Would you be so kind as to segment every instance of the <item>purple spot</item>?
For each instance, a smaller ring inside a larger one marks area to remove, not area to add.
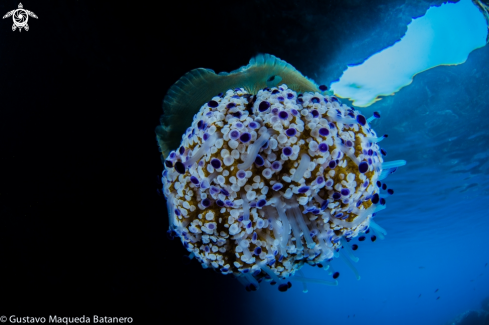
[[[260,255],[262,251],[261,247],[256,247],[254,251],[255,256],[256,255]]]
[[[334,194],[333,192],[333,199],[336,200],[340,199],[341,195],[339,192],[335,192]]]
[[[385,150],[381,148],[380,150],[382,155],[385,156],[387,156],[387,154]]]
[[[234,140],[238,139],[240,135],[239,131],[235,130],[234,130],[232,131],[231,131],[229,135],[230,139]]]
[[[232,201],[226,200],[225,203],[227,206],[232,207],[234,206],[234,203]]]
[[[256,241],[257,239],[257,234],[258,233],[254,232],[252,237],[252,241]]]
[[[249,133],[243,133],[240,137],[241,142],[246,143],[250,141],[251,139],[251,134]]]
[[[266,205],[267,201],[263,199],[259,200],[257,203],[257,207],[261,208],[262,207]]]
[[[292,115],[297,116],[298,115],[298,111],[294,109],[291,110]]]
[[[381,116],[379,112],[374,112],[373,115],[375,118],[380,118]]]
[[[243,126],[243,124],[239,122],[234,125],[238,128],[242,128]]]
[[[259,125],[255,122],[250,122],[248,126],[252,129],[255,129],[259,127]]]
[[[202,200],[202,202],[201,202],[204,207],[209,207],[211,205],[211,201],[210,200],[206,198],[207,199]]]
[[[319,143],[318,149],[319,147],[319,151],[323,152],[327,152],[328,150],[328,145],[325,143],[321,143],[320,145]]]
[[[283,150],[282,149],[284,155],[286,156],[290,156],[292,153],[293,152],[291,147],[284,147]]]
[[[330,129],[334,129],[335,128],[335,124],[332,122],[330,122],[329,125]]]
[[[327,86],[323,85],[320,85],[319,88],[321,91],[326,91],[328,89]]]
[[[385,198],[380,198],[380,203],[381,205],[385,205],[386,203],[386,202]]]
[[[165,166],[168,168],[172,168],[173,167],[173,163],[171,161],[167,160],[165,162]]]
[[[179,173],[181,174],[185,174],[185,167],[183,163],[179,161],[177,161],[174,166],[175,170]]]
[[[371,241],[374,242],[375,242],[377,238],[375,237],[377,236],[373,235],[371,237]]]
[[[204,124],[203,120],[199,120],[199,122],[197,124],[198,129],[202,130],[204,128]]]
[[[361,162],[359,165],[359,172],[363,174],[364,173],[368,171],[368,166],[367,162]]]
[[[230,108],[236,107],[236,104],[234,103],[230,103],[226,105],[227,110],[228,109],[232,109]]]
[[[264,164],[264,159],[259,155],[258,154],[255,160],[255,164],[259,167],[263,166]]]
[[[299,187],[298,192],[302,194],[307,192],[310,188],[309,186],[304,186],[300,188]]]
[[[284,97],[280,96],[276,98],[278,99],[277,100],[281,102],[285,101],[284,100]]]
[[[367,152],[368,157],[369,156],[372,156],[373,154],[373,150],[371,149],[370,148]]]
[[[283,185],[280,183],[275,183],[272,187],[273,190],[278,191],[278,190],[282,189]]]
[[[212,101],[208,102],[208,106],[212,108],[214,108],[218,107],[219,104],[217,104],[219,103],[213,100],[210,100]]]
[[[279,90],[275,89],[272,91],[272,94],[276,94],[279,93]],[[273,79],[272,78],[272,80],[273,80]]]
[[[350,190],[348,189],[342,189],[341,191],[341,195],[346,196],[348,196],[350,194]]]
[[[295,128],[290,128],[286,130],[286,135],[290,137],[295,136],[297,132]]]
[[[324,211],[327,207],[329,203],[329,202],[328,200],[324,200],[321,205],[321,210],[322,210]]]
[[[332,170],[333,169],[336,167],[336,161],[332,160],[329,162],[329,166]]]
[[[318,99],[320,98],[314,97],[312,99],[311,97],[311,102],[314,103],[319,103],[320,100]]]
[[[388,189],[387,191],[389,195],[393,195],[394,194],[394,190],[392,189]]]
[[[279,170],[281,167],[281,163],[278,161],[276,161],[272,163],[272,166],[271,164],[272,169],[277,170]]]
[[[181,214],[179,210],[180,209],[175,209],[175,211],[174,211],[177,216],[180,216]]]
[[[367,160],[369,165],[372,165],[373,162],[371,158],[367,158],[369,159]]]
[[[278,112],[279,111],[278,108],[273,108],[272,111],[272,113],[276,115]]]
[[[357,239],[360,241],[364,241],[365,240],[365,236],[361,236]]]
[[[240,118],[242,115],[243,114],[239,111],[232,114],[232,115],[237,118]]]
[[[287,95],[287,99],[291,99],[295,97],[294,96],[292,93],[288,93]]]
[[[303,102],[304,102],[302,98],[298,98],[296,101],[297,104],[303,104]]]
[[[243,216],[239,216],[237,220],[240,222],[243,221],[244,217]]]
[[[239,172],[238,170],[237,177],[240,179],[244,179],[246,176],[246,172],[241,170]]]
[[[335,272],[333,275],[333,278],[336,279],[339,277],[340,273],[339,272]]]
[[[323,136],[325,136],[329,135],[329,130],[326,128],[320,128],[319,130],[319,134]]]
[[[279,118],[283,119],[284,120],[288,118],[288,113],[285,111],[280,111],[279,115],[278,113]]]
[[[371,199],[371,201],[374,205],[375,204],[379,203],[380,198],[378,193],[375,193]]]
[[[228,194],[230,193],[226,190],[227,189],[221,188],[220,193],[221,193],[226,196],[230,195]]]
[[[190,179],[191,182],[196,185],[200,184],[200,183],[197,177],[193,176],[191,176]]]
[[[364,116],[362,115],[357,115],[356,119],[359,124],[363,126],[366,124],[366,120]]]
[[[216,168],[214,169],[218,169],[220,168],[222,163],[220,163],[222,162],[218,159],[215,158],[211,160],[211,163],[212,167]]]
[[[266,101],[262,101],[259,105],[258,109],[259,109],[260,112],[264,112],[268,110],[270,107],[270,103]]]
[[[208,133],[204,133],[203,138],[204,142],[205,141],[209,138],[209,134]]]
[[[215,227],[215,225],[213,224],[209,224],[208,227],[208,229],[213,230]]]
[[[348,147],[352,147],[353,146],[353,142],[349,140],[346,141],[346,146]]]
[[[319,112],[316,110],[312,110],[311,113],[313,117],[314,118],[320,117],[319,116]]]
[[[174,151],[172,151],[169,156],[170,159],[175,159],[176,155]]]
[[[322,184],[324,181],[324,177],[320,176],[318,178],[317,176],[316,183],[318,184]]]
[[[223,207],[224,207],[224,202],[221,200],[217,200],[216,203],[218,206]]]
[[[212,186],[211,185],[210,190],[211,195],[212,195],[216,194],[220,192],[220,189],[218,187]]]

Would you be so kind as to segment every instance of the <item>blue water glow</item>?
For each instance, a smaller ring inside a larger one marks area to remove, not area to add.
[[[332,83],[331,88],[337,96],[351,99],[355,106],[362,107],[368,106],[379,100],[379,96],[385,96],[392,95],[403,87],[411,84],[415,75],[436,66],[461,64],[465,62],[471,51],[486,45],[487,27],[485,19],[478,7],[469,0],[461,0],[461,2],[444,4],[439,7],[431,7],[423,17],[413,19],[404,37],[392,46],[372,56],[360,65],[351,66],[344,72],[339,81]]]

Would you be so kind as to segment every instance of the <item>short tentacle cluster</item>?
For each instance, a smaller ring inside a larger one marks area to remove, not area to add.
[[[380,117],[378,113],[368,120],[360,112],[340,103],[336,97],[317,92],[298,94],[284,84],[278,87],[261,89],[255,96],[241,88],[229,90],[224,94],[219,94],[204,104],[183,136],[180,147],[166,157],[162,181],[168,205],[171,235],[180,237],[185,247],[205,268],[211,267],[225,274],[233,274],[251,290],[258,288],[258,283],[264,280],[279,284],[279,290],[286,291],[291,285],[284,280],[293,275],[305,281],[297,272],[304,264],[319,265],[333,258],[342,246],[341,239],[348,241],[361,235],[374,225],[372,219],[375,213],[386,207],[386,197],[394,192],[379,182],[398,167],[404,165],[406,161],[384,162],[385,151],[377,144],[388,135],[379,137],[369,125],[372,119]],[[383,229],[376,225],[376,232],[382,236]],[[381,194],[383,186],[387,193]]]

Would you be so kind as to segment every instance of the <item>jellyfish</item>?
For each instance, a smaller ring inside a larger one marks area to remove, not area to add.
[[[195,69],[186,74],[171,87],[164,100],[161,125],[156,128],[157,138],[165,168],[162,174],[163,192],[167,202],[169,221],[169,235],[180,239],[186,249],[204,268],[211,268],[225,275],[232,274],[250,291],[258,290],[260,282],[267,281],[284,291],[291,287],[290,278],[301,281],[307,293],[306,281],[336,286],[339,274],[330,264],[334,257],[341,258],[359,276],[351,262],[358,260],[351,251],[357,249],[358,245],[349,246],[348,242],[373,230],[372,242],[377,237],[382,238],[387,233],[372,220],[378,212],[386,208],[386,198],[394,193],[382,180],[406,163],[402,160],[385,162],[386,151],[378,146],[387,135],[378,136],[370,125],[380,114],[367,118],[359,111],[345,105],[324,87],[304,76],[291,65],[269,54],[260,54],[243,67],[230,73],[219,73],[206,69]],[[327,268],[335,281],[307,278],[300,271],[305,264]]]

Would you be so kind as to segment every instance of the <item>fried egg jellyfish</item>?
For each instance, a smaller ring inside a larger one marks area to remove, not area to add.
[[[306,281],[336,286],[339,273],[334,271],[329,262],[339,256],[361,278],[351,262],[359,260],[351,253],[359,246],[348,244],[350,240],[372,231],[371,239],[382,238],[387,232],[374,222],[375,214],[386,208],[386,198],[394,193],[382,180],[407,163],[403,160],[384,162],[386,152],[378,146],[387,135],[378,136],[369,124],[380,114],[367,118],[359,111],[344,105],[323,86],[318,86],[286,62],[266,53],[251,59],[248,65],[229,73],[219,73],[206,69],[194,69],[181,78],[169,89],[163,103],[164,113],[156,132],[165,167],[162,176],[163,192],[167,202],[171,237],[179,237],[186,249],[205,268],[212,268],[224,274],[233,274],[249,291],[257,290],[263,280],[277,285],[281,292],[291,287],[289,279],[301,281],[307,293]],[[306,263],[329,271],[334,281],[305,278],[300,270]]]

